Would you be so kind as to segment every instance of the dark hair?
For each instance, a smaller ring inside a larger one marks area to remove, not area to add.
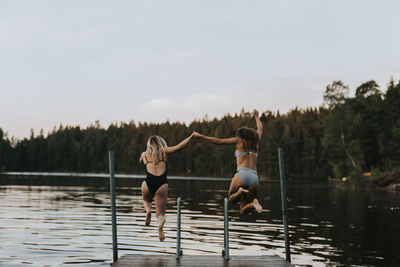
[[[248,147],[256,150],[257,148],[258,138],[259,138],[257,133],[254,129],[244,126],[239,128],[238,128],[236,133],[238,138],[242,138],[242,142],[244,139],[249,146]],[[244,148],[245,151],[246,149],[246,147],[244,142],[243,142]]]

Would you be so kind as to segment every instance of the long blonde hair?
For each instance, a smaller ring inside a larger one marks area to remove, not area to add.
[[[157,135],[152,135],[154,136],[150,136],[147,143],[147,147],[146,152],[152,155],[153,159],[153,162],[156,163],[161,159],[163,158],[164,149],[167,147],[166,141],[161,137]]]

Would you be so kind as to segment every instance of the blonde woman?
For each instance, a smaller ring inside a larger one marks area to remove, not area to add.
[[[253,115],[257,126],[257,130],[243,126],[237,129],[236,137],[221,139],[214,137],[205,136],[196,132],[194,133],[194,137],[199,138],[212,143],[220,145],[235,145],[236,149],[234,154],[236,158],[237,168],[235,175],[232,179],[228,194],[230,202],[234,204],[240,202],[240,211],[242,215],[246,214],[254,210],[260,213],[262,212],[262,207],[258,201],[257,196],[259,185],[259,181],[257,171],[258,147],[259,140],[261,139],[263,128],[257,110],[253,110]]]
[[[146,213],[146,219],[145,224],[149,225],[151,221],[151,210],[153,197],[155,202],[157,221],[158,219],[158,235],[160,241],[164,241],[165,237],[163,230],[163,227],[166,220],[165,216],[165,212],[167,204],[167,194],[168,190],[167,173],[167,154],[175,152],[186,146],[189,142],[193,135],[192,134],[181,142],[173,147],[168,147],[164,139],[156,135],[149,137],[146,151],[141,154],[139,161],[143,163],[146,167],[147,176],[141,187],[143,202]]]

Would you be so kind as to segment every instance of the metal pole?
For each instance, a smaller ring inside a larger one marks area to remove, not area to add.
[[[287,219],[288,215],[286,199],[286,184],[284,168],[284,157],[283,150],[282,148],[278,148],[279,165],[280,177],[281,192],[282,210],[283,220],[284,230],[285,246],[286,256],[286,260],[291,263],[290,250],[289,238],[288,227],[288,221]]]
[[[225,198],[224,201],[224,248],[222,252],[222,255],[226,261],[230,259],[229,252],[229,233],[228,214],[228,198]]]
[[[181,197],[178,197],[177,202],[177,244],[176,259],[180,259],[181,258],[183,253],[181,247]]]
[[[110,191],[111,197],[112,227],[112,232],[113,252],[113,262],[115,262],[118,260],[117,233],[116,211],[115,188],[115,180],[114,159],[114,153],[113,151],[109,151],[109,161],[110,181]]]

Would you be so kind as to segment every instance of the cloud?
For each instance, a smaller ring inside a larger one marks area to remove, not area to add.
[[[142,118],[139,120],[159,122],[169,120],[190,122],[196,119],[202,118],[207,114],[214,116],[219,116],[225,114],[226,111],[233,110],[235,107],[234,99],[230,98],[224,94],[214,93],[206,94],[198,94],[166,98],[159,98],[151,99],[140,104],[138,109],[138,113],[137,117]]]
[[[175,105],[176,104],[174,99],[159,98],[157,99],[152,99],[144,104],[144,108],[157,109],[163,109],[168,108]]]
[[[137,108],[136,113],[136,117],[144,121],[162,122],[168,120],[190,122],[194,120],[203,118],[206,114],[211,118],[217,117],[218,118],[228,113],[232,114],[239,113],[243,107],[247,111],[254,109],[262,111],[270,110],[274,111],[279,109],[285,111],[290,109],[296,107],[296,103],[300,97],[307,97],[312,98],[316,91],[309,90],[308,92],[282,89],[269,89],[265,88],[239,89],[232,89],[228,91],[220,91],[213,93],[207,93],[165,98],[159,98],[151,99],[140,104]],[[283,103],[286,103],[284,109],[281,108]],[[317,98],[321,98],[319,94]]]
[[[55,120],[56,118],[48,114],[45,114],[30,110],[29,111],[24,109],[2,106],[1,105],[0,110],[2,114],[6,114],[8,116],[13,113],[18,115],[21,116],[32,119],[49,120]]]

